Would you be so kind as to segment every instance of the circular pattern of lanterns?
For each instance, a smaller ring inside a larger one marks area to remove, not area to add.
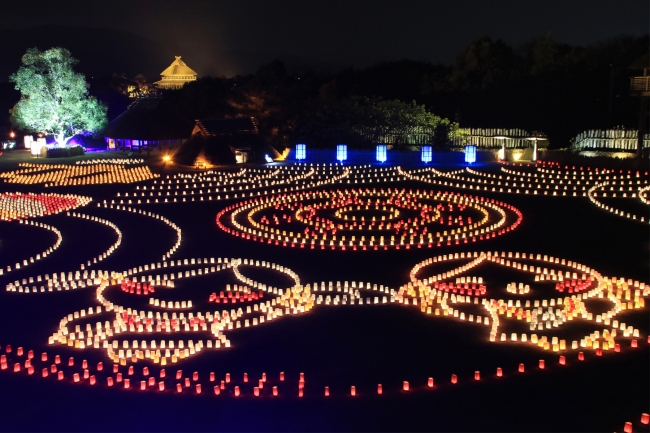
[[[219,227],[228,233],[247,239],[272,244],[299,248],[322,249],[380,250],[430,247],[474,242],[503,234],[517,228],[522,219],[521,212],[512,206],[495,200],[455,193],[385,188],[365,188],[283,194],[251,199],[228,206],[217,214],[216,220]]]

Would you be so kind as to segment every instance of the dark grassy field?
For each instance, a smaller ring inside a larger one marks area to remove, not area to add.
[[[645,339],[650,328],[648,309],[621,315],[643,333],[639,349],[597,357],[589,350],[583,363],[578,361],[575,352],[569,351],[566,367],[557,365],[557,354],[522,345],[488,342],[489,327],[424,315],[417,310],[398,305],[321,307],[301,317],[287,317],[259,328],[235,330],[229,335],[233,348],[205,353],[180,363],[183,371],[215,371],[220,378],[228,371],[239,381],[245,371],[255,380],[266,371],[270,384],[279,386],[280,397],[255,399],[251,394],[252,384],[242,384],[243,397],[144,392],[109,389],[102,383],[93,387],[1,371],[2,398],[0,406],[0,429],[7,431],[131,430],[324,431],[621,431],[625,421],[637,421],[650,407],[650,351]],[[216,212],[237,200],[138,206],[174,220],[183,230],[182,243],[174,258],[211,257],[239,257],[270,261],[293,269],[303,282],[356,280],[385,285],[395,289],[408,281],[408,273],[415,264],[434,255],[465,251],[516,251],[546,254],[585,264],[606,275],[650,282],[650,229],[648,224],[636,223],[595,208],[587,199],[480,193],[516,206],[523,214],[523,223],[513,232],[474,244],[404,251],[328,251],[292,249],[246,241],[222,232],[215,223]],[[71,271],[109,247],[115,235],[106,227],[61,214],[40,219],[62,230],[64,243],[53,255],[29,268],[0,277],[0,344],[29,349],[108,363],[104,352],[47,347],[47,337],[54,332],[60,319],[70,312],[95,305],[93,289],[39,294],[5,293],[7,282],[55,271]],[[116,191],[133,191],[133,186],[119,185],[59,188],[22,187],[1,183],[0,190],[69,193],[92,196],[95,202],[77,211],[105,218],[119,225],[125,237],[119,250],[93,269],[120,270],[157,260],[175,242],[174,233],[168,226],[131,213],[95,207],[97,202],[114,197]],[[52,236],[38,228],[3,222],[0,228],[0,265],[5,266],[42,250],[53,242]],[[223,276],[197,278],[197,286],[209,293],[228,282]],[[300,371],[306,374],[305,397],[297,397],[297,381]],[[401,181],[391,186],[434,190],[430,185]],[[400,391],[404,379],[412,384],[410,393]],[[427,377],[435,377],[436,388],[426,389]],[[199,289],[188,289],[187,296],[205,296]],[[546,359],[547,367],[543,372],[536,368],[539,359]],[[376,395],[376,383],[383,383],[385,395]],[[349,397],[350,385],[357,386],[358,397]],[[503,367],[504,377],[496,379],[495,367]],[[527,366],[525,374],[516,373],[519,362]],[[483,380],[474,382],[473,373],[480,369]],[[449,384],[451,374],[458,374],[459,384]],[[331,397],[323,397],[323,386],[330,386]],[[277,380],[280,371],[286,372],[287,382]],[[505,286],[511,276],[502,276],[498,283]]]

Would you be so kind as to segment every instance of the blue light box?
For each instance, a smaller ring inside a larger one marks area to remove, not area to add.
[[[295,156],[296,160],[302,161],[302,160],[306,159],[306,145],[304,144],[296,144]]]
[[[465,146],[465,162],[469,164],[472,164],[476,162],[476,146],[472,145],[467,145],[469,146]]]
[[[387,146],[384,144],[378,144],[376,148],[376,160],[383,163],[386,162],[387,158]]]
[[[421,161],[425,163],[428,163],[432,161],[432,147],[430,146],[422,146],[421,149]]]
[[[343,144],[338,144],[336,150],[336,159],[341,162],[347,160],[347,145]]]

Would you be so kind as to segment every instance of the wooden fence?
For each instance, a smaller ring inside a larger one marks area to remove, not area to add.
[[[407,127],[399,130],[368,127],[357,127],[335,126],[319,131],[316,138],[321,142],[344,143],[354,145],[365,144],[412,145],[410,146],[430,145],[435,143],[435,129],[427,127]],[[463,128],[469,134],[465,137],[452,139],[448,141],[452,148],[458,148],[471,144],[483,149],[492,149],[501,148],[505,142],[506,148],[528,148],[533,146],[533,141],[525,139],[533,135],[529,132],[521,129],[489,128]],[[546,147],[546,141],[539,141],[539,147]],[[309,141],[306,136],[305,141]]]
[[[634,130],[613,129],[611,130],[591,130],[585,131],[579,134],[571,140],[571,147],[574,149],[584,150],[589,149],[601,149],[627,151],[635,151],[637,147],[638,131]],[[644,148],[650,147],[650,134],[644,135]]]

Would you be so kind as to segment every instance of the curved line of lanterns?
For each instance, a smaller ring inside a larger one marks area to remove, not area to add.
[[[30,220],[20,220],[19,223],[42,228],[48,230],[57,236],[54,244],[43,251],[35,255],[17,262],[13,266],[9,265],[5,267],[0,267],[0,275],[1,275],[24,268],[36,262],[45,258],[60,247],[63,238],[61,233],[57,228],[44,223]]]

